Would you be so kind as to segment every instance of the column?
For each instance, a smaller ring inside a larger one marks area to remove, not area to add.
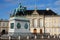
[[[37,28],[37,19],[34,19],[33,26]]]
[[[37,27],[40,27],[40,19],[37,20],[38,24],[37,22]]]
[[[33,27],[33,19],[30,19],[30,27]]]

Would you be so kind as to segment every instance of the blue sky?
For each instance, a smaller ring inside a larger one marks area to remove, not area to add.
[[[49,8],[60,15],[60,0],[0,0],[0,20],[1,18],[5,19],[9,19],[9,14],[12,13],[15,8],[17,8],[20,2],[22,3],[22,5],[27,7],[27,9],[32,10],[30,9],[35,9],[34,5],[35,6],[36,3],[37,9],[44,10],[48,7]]]

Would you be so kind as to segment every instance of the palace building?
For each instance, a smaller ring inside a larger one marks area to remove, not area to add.
[[[48,8],[45,10],[37,10],[39,9],[31,10],[27,10],[27,8],[22,6],[20,3],[19,7],[14,10],[13,14],[10,15],[9,24],[9,34],[12,35],[20,35],[26,33],[37,33],[41,34],[48,33],[51,35],[59,35],[60,33],[60,15],[59,15],[50,9]]]
[[[9,20],[0,19],[0,32],[1,36],[3,34],[8,34],[9,22]]]

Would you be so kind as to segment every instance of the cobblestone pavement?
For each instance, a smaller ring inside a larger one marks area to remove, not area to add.
[[[60,40],[59,38],[46,38],[34,39],[23,39],[25,38],[21,39],[20,40]],[[0,37],[0,40],[10,40],[8,39],[1,39]],[[12,40],[18,40],[20,39],[9,39]]]
[[[46,35],[45,38],[41,38],[43,37],[38,35],[36,39],[35,38],[35,36],[31,36],[27,39],[27,36],[23,37],[21,35],[20,40],[59,40],[60,40],[60,38],[56,37],[57,38],[52,37],[48,38]],[[0,40],[9,40],[9,36],[5,35],[6,36],[2,36],[1,35]],[[12,38],[11,36],[10,40],[19,40],[19,37],[13,38],[15,37]]]
[[[52,38],[53,39],[19,39],[22,40],[60,40],[60,39],[56,39]],[[10,40],[8,39],[0,39],[1,40]],[[18,39],[9,39],[12,40],[20,40]]]

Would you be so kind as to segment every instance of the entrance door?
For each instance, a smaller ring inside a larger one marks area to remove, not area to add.
[[[35,34],[37,34],[37,29],[34,29],[33,32]]]
[[[42,34],[42,29],[40,29],[40,34]]]
[[[2,30],[1,34],[2,32],[2,35],[5,34],[5,30]]]

